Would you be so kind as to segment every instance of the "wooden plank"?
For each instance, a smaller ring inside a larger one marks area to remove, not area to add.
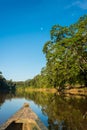
[[[18,111],[10,118],[1,126],[0,125],[0,130],[18,130],[16,129],[21,130],[34,130],[32,129],[37,130],[48,130],[38,117],[31,109],[27,103],[25,103],[23,107]]]

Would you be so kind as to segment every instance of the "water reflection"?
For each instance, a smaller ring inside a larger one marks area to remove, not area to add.
[[[4,106],[4,105],[7,99],[10,100],[12,99],[12,101],[14,105],[14,109],[16,110],[18,109],[16,104],[19,104],[19,108],[21,106],[20,103],[21,101],[21,104],[26,101],[29,101],[31,107],[36,113],[39,117],[45,124],[49,129],[50,130],[86,130],[87,128],[87,119],[85,118],[83,118],[85,114],[87,111],[87,97],[75,98],[77,97],[69,97],[63,96],[65,95],[59,96],[59,95],[55,93],[55,94],[46,93],[36,92],[18,92],[15,94],[0,94],[0,105],[2,110]],[[32,106],[32,102],[33,100],[33,104]],[[19,99],[21,100],[16,100]],[[13,109],[12,110],[13,112]]]

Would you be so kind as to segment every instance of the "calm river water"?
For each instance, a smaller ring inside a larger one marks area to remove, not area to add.
[[[82,97],[78,97],[70,96],[70,97],[62,95],[62,96],[57,95],[59,94],[53,94],[37,92],[19,92],[21,93],[11,94],[4,94],[0,93],[0,125],[3,123],[17,111],[22,107],[25,102],[28,102],[33,111],[34,111],[45,125],[46,126],[47,126],[49,130],[87,130],[87,118],[83,118],[86,116],[84,116],[87,111],[87,98],[86,96]]]

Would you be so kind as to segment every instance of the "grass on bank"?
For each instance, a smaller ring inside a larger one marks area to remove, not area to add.
[[[56,93],[59,91],[57,89],[53,88],[37,88],[25,87],[21,86],[23,87],[17,87],[17,92],[41,92],[52,93]],[[65,89],[63,92],[63,93],[68,94],[82,95],[87,95],[87,87],[82,87],[82,88],[77,86],[77,87],[69,89]]]

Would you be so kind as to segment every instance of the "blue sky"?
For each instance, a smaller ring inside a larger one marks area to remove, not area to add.
[[[22,80],[26,80],[32,78],[36,75],[40,73],[42,67],[44,67],[46,63],[45,57],[42,52],[42,50],[44,43],[50,39],[50,30],[53,25],[58,24],[65,26],[67,26],[77,21],[79,17],[85,14],[87,14],[87,0],[0,0],[0,70],[6,78],[7,79],[18,80],[16,81]]]

